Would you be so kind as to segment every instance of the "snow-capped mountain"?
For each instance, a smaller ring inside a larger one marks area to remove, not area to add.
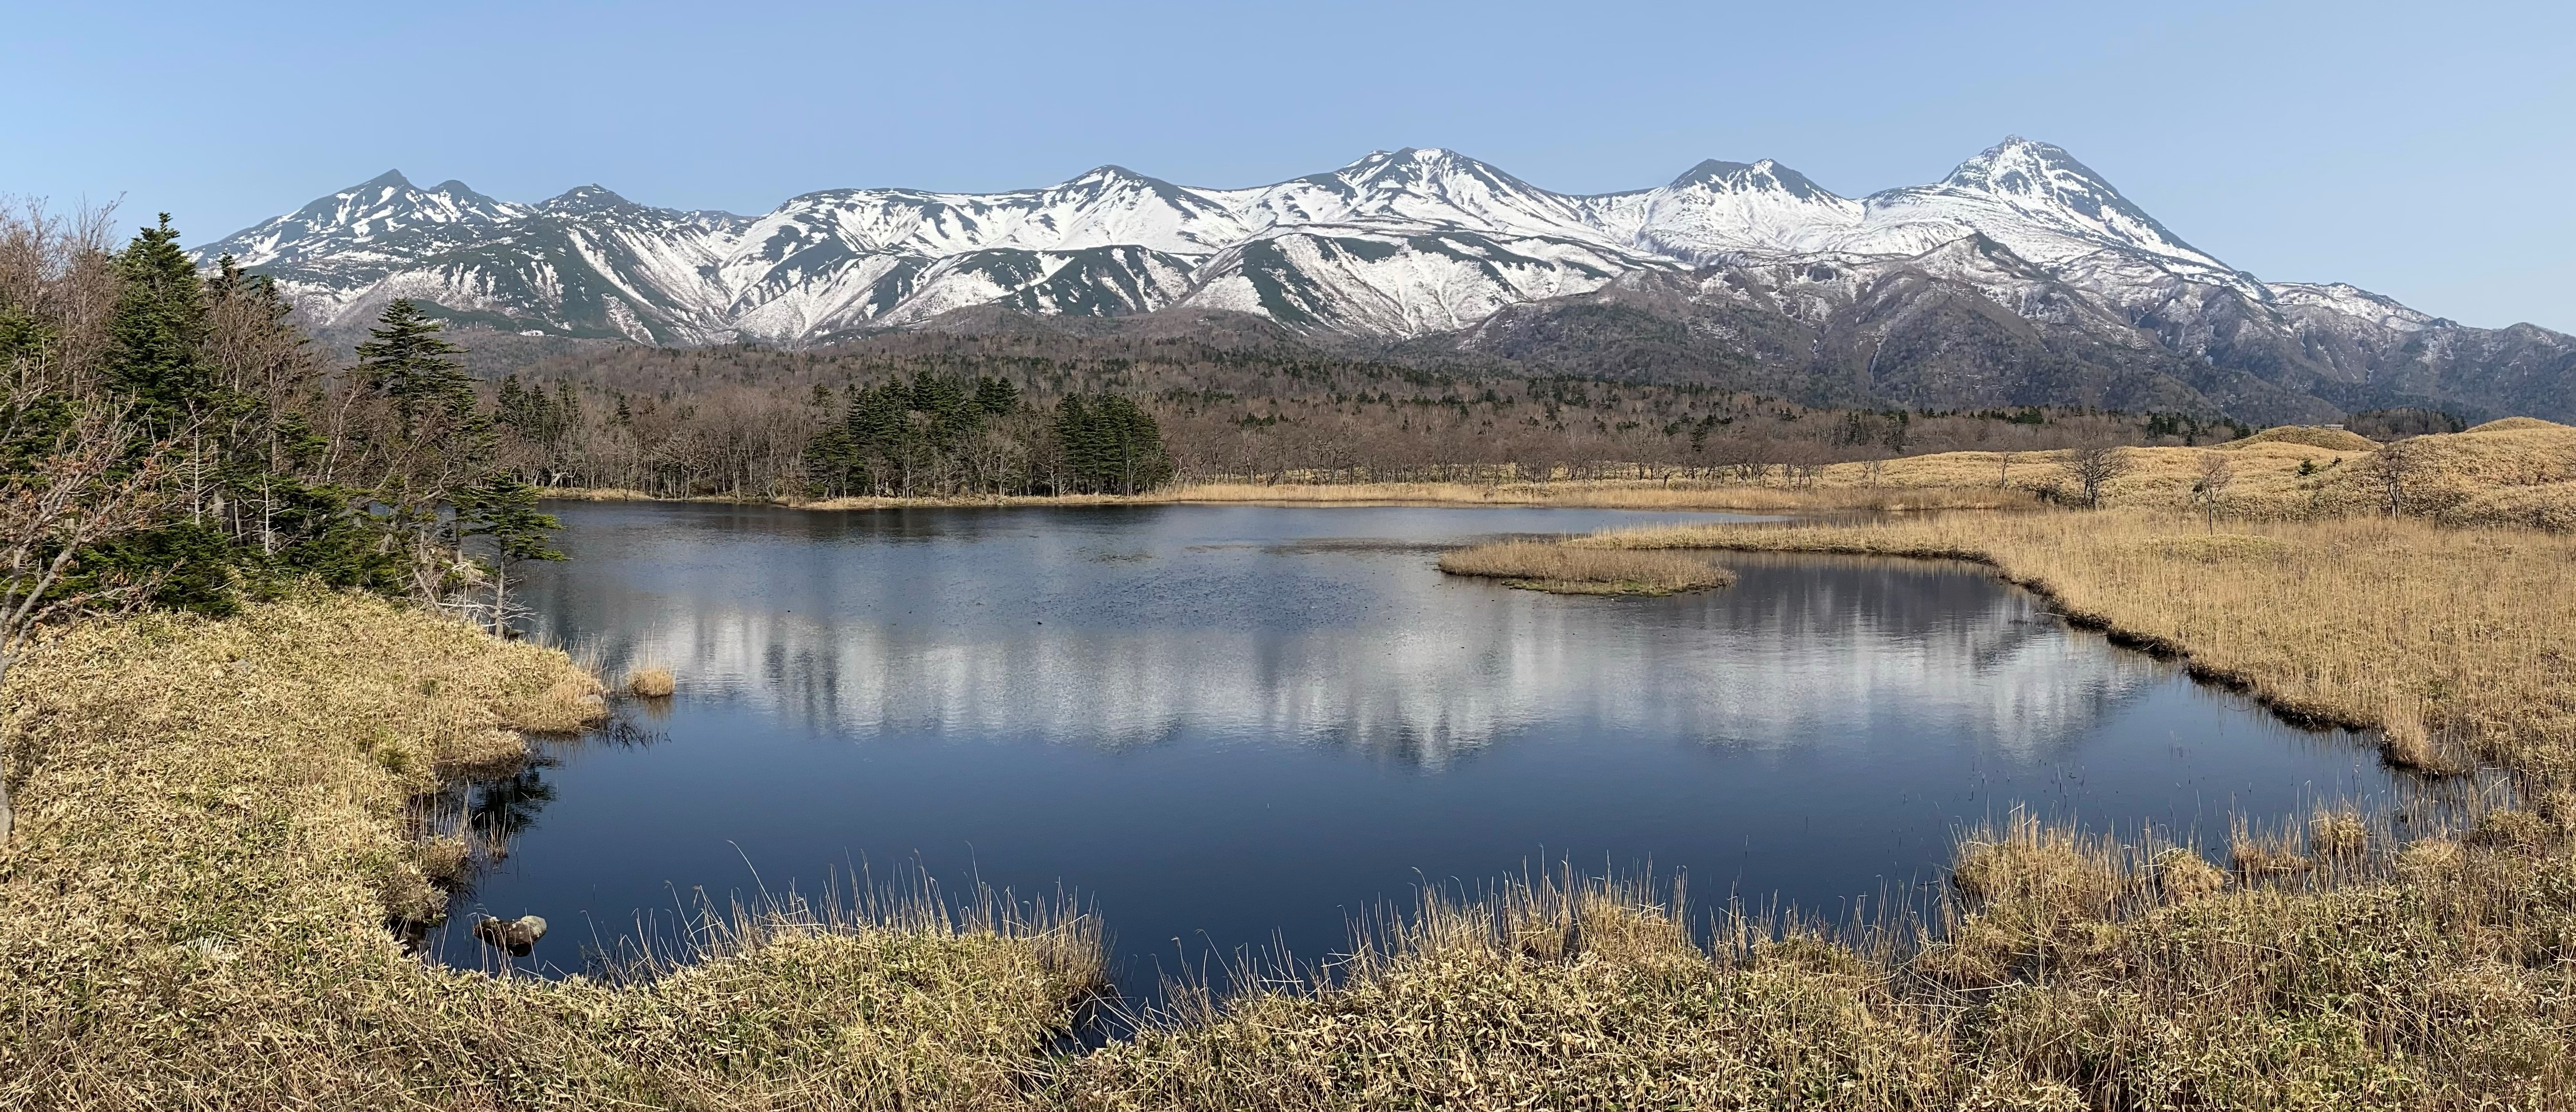
[[[1777,163],[1704,163],[1659,189],[1595,196],[1554,194],[1451,150],[1379,151],[1331,172],[1251,189],[1190,189],[1107,165],[1054,187],[997,194],[949,194],[897,189],[836,190],[803,195],[758,218],[646,208],[593,185],[532,205],[495,201],[453,181],[422,191],[392,172],[200,249],[278,277],[322,325],[397,295],[531,331],[684,343],[744,339],[789,343],[914,322],[959,306],[1002,302],[1041,312],[1128,313],[1190,303],[1272,315],[1293,326],[1406,337],[1467,327],[1503,305],[1592,290],[1620,274],[1807,252],[1911,256],[1979,231],[2046,266],[2111,252],[2197,279],[2262,288],[2181,242],[2062,151],[2016,138],[1965,163],[1940,184],[1847,200]]]
[[[1450,150],[1378,151],[1336,170],[1251,189],[1195,189],[1107,165],[1055,186],[987,195],[867,188],[807,193],[757,217],[643,207],[593,185],[533,205],[496,201],[453,181],[422,191],[392,172],[197,250],[275,277],[318,328],[353,329],[395,296],[439,305],[454,319],[517,332],[684,345],[744,341],[802,345],[923,322],[960,308],[994,305],[1039,314],[1122,316],[1178,306],[1260,314],[1302,332],[1420,343],[1443,335],[1470,349],[1536,313],[1604,298],[1634,306],[1638,289],[1691,290],[1695,304],[1728,299],[1790,318],[1851,312],[1900,290],[1964,293],[2030,328],[2079,331],[2089,348],[2252,374],[2328,409],[2352,400],[2443,398],[2463,353],[2514,349],[2516,365],[2551,382],[2566,337],[2547,332],[2518,346],[2344,285],[2267,284],[2188,244],[2061,148],[2014,136],[1962,163],[1939,182],[1848,199],[1775,162],[1706,162],[1656,188],[1595,196],[1553,193]],[[1898,311],[1852,337],[1873,355],[1910,318]],[[2428,347],[2426,333],[2478,335]],[[2307,380],[2353,388],[2319,394]]]

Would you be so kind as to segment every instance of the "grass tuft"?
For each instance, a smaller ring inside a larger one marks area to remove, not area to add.
[[[629,674],[626,686],[629,692],[638,697],[655,699],[669,697],[675,692],[675,681],[670,668],[658,666],[648,666],[634,671]]]

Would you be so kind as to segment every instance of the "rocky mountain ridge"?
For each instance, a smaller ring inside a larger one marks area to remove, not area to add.
[[[985,306],[1043,316],[1116,317],[1175,310],[1253,313],[1321,342],[1507,358],[1542,371],[1762,384],[1818,402],[1950,408],[2008,404],[2071,404],[2223,412],[2253,420],[2314,420],[2357,409],[2416,404],[2478,414],[2576,415],[2576,339],[2535,327],[2472,329],[2349,286],[2262,282],[2184,241],[2059,147],[2014,137],[1965,161],[1939,182],[1846,199],[1776,162],[1704,162],[1660,187],[1592,196],[1553,193],[1450,150],[1378,151],[1335,170],[1251,189],[1187,188],[1110,165],[1050,187],[985,195],[863,188],[804,194],[759,217],[645,207],[591,185],[533,205],[494,200],[452,180],[423,191],[393,172],[198,249],[275,277],[318,329],[351,329],[396,296],[437,304],[450,319],[523,335],[612,338],[657,345],[822,344]]]

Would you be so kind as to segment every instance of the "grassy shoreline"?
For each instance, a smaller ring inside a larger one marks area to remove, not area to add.
[[[2456,770],[2472,757],[2557,783],[2576,774],[2576,655],[2565,648],[2576,635],[2576,537],[2528,532],[2443,530],[2416,522],[2366,518],[2234,526],[2219,534],[2188,518],[2137,510],[2087,514],[1951,515],[1935,519],[1783,530],[1680,526],[1604,533],[1568,542],[1571,547],[1642,550],[1694,548],[1821,552],[1968,559],[2050,598],[2073,620],[2109,631],[2129,644],[2184,658],[2200,676],[2242,688],[2290,716],[2385,732],[2392,761],[2426,771]]]
[[[1962,451],[1811,467],[1793,477],[1785,466],[1729,469],[1741,476],[1732,482],[1689,477],[1677,470],[1663,478],[1326,483],[1210,480],[1180,484],[1144,494],[930,498],[658,498],[631,490],[552,488],[548,498],[596,501],[702,501],[837,510],[955,507],[1197,504],[1519,506],[1770,513],[1883,512],[2029,509],[2078,500],[2066,450],[2027,452]],[[2449,525],[2576,531],[2576,428],[2515,417],[2458,433],[2417,437],[2392,450],[2348,432],[2291,426],[2208,448],[2160,447],[2123,449],[2121,471],[2101,486],[2105,507],[2177,510],[2202,506],[2203,466],[2213,458],[2226,462],[2229,480],[2216,499],[2223,514],[2237,520],[2325,520],[2381,511],[2390,496],[2382,464],[2394,458],[2402,467],[2400,501],[2406,513]]]
[[[703,503],[770,506],[825,511],[931,508],[1217,504],[1288,506],[1508,506],[1776,513],[2026,508],[2037,504],[2028,494],[2007,491],[1792,488],[1742,484],[1679,484],[1642,480],[1572,480],[1547,483],[1357,483],[1335,484],[1198,483],[1177,485],[1134,496],[1105,494],[970,497],[852,497],[828,499],[696,497],[666,499],[631,490],[549,487],[544,497],[566,501]]]
[[[441,897],[423,864],[433,848],[405,807],[447,773],[502,764],[524,753],[523,733],[569,730],[601,713],[600,686],[558,652],[495,640],[454,622],[355,597],[320,596],[258,607],[222,623],[158,615],[70,630],[10,677],[11,751],[25,771],[20,832],[0,854],[0,1107],[81,1109],[960,1106],[1017,1093],[1100,977],[1098,940],[1087,921],[953,915],[917,901],[855,916],[797,907],[723,922],[691,964],[639,985],[494,976],[433,966],[403,953],[386,920],[436,914]]]

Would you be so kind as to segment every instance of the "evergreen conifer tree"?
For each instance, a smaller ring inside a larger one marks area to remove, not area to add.
[[[206,353],[210,330],[210,296],[193,263],[178,246],[179,234],[165,212],[113,258],[119,291],[110,317],[102,381],[107,395],[89,403],[130,407],[129,416],[150,439],[171,444],[177,459],[172,471],[184,493],[175,503],[186,512],[91,547],[65,582],[72,589],[88,589],[91,584],[152,578],[158,604],[214,615],[232,613],[239,579],[234,539],[221,528],[232,455],[225,440],[254,404],[227,388]]]
[[[441,323],[424,315],[409,299],[394,299],[370,331],[370,340],[357,345],[359,379],[369,388],[392,400],[408,423],[444,417],[454,422],[472,413],[476,403],[472,381],[455,358],[462,350],[439,335]]]
[[[508,619],[508,588],[513,568],[526,560],[561,561],[566,555],[552,546],[550,533],[561,528],[558,518],[536,510],[540,494],[536,487],[514,473],[503,471],[460,495],[456,508],[456,525],[460,538],[484,537],[492,543],[493,632],[503,633]]]
[[[374,446],[384,478],[376,490],[377,501],[389,508],[392,530],[410,536],[413,593],[427,599],[445,598],[458,588],[464,559],[462,535],[449,515],[494,469],[495,433],[491,419],[481,411],[471,380],[455,357],[461,350],[439,335],[440,325],[407,300],[398,298],[389,305],[367,341],[356,347],[361,360],[354,371],[361,388],[391,409]]]
[[[1017,407],[1019,399],[1019,389],[1008,380],[991,377],[979,377],[974,398],[974,406],[987,417],[998,417],[1008,414]]]
[[[120,289],[109,331],[112,346],[106,368],[109,387],[137,402],[138,416],[155,433],[169,436],[213,399],[217,386],[200,356],[207,331],[208,306],[205,288],[194,265],[177,245],[178,235],[165,212],[154,227],[143,229],[114,260]]]

